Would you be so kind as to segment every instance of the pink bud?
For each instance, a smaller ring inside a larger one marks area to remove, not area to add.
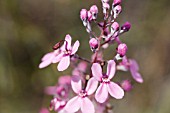
[[[92,49],[96,49],[98,46],[98,42],[95,38],[91,38],[89,42],[89,44]]]
[[[131,29],[131,24],[128,22],[126,22],[121,28],[121,30],[125,31],[123,32],[129,31],[130,27]]]
[[[120,44],[119,44],[117,49],[117,53],[120,54],[120,55],[122,58],[125,54],[126,56],[127,49],[128,49],[126,44],[124,43]]]
[[[88,16],[88,11],[86,9],[82,9],[80,12],[80,17],[82,21],[86,20]]]
[[[114,22],[111,26],[111,32],[113,32],[114,34],[114,32],[119,30],[119,24],[116,22]]]
[[[114,6],[119,5],[121,2],[121,0],[114,0],[113,2]]]
[[[132,89],[132,85],[130,81],[129,80],[125,80],[121,83],[121,87],[126,91],[130,91]]]
[[[95,19],[97,18],[98,9],[96,5],[92,5],[94,6],[91,6],[90,11],[92,14],[92,18]]]
[[[103,3],[103,8],[107,9],[106,10],[110,9],[110,5],[107,3]]]
[[[120,5],[117,5],[117,6],[113,8],[114,14],[114,18],[115,18],[121,13],[122,9]]]

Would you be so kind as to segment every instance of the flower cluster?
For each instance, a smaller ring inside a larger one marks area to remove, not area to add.
[[[52,52],[48,53],[42,58],[42,62],[40,63],[39,68],[43,68],[49,65],[54,63],[58,63],[57,67],[58,71],[62,71],[66,70],[70,66],[72,66],[73,70],[71,75],[67,75],[59,77],[58,83],[54,86],[50,86],[45,88],[45,93],[54,96],[50,103],[49,110],[53,110],[59,113],[73,113],[77,112],[88,113],[99,113],[108,112],[112,109],[110,99],[121,99],[124,97],[124,93],[129,91],[133,88],[131,81],[133,80],[125,80],[117,81],[113,80],[114,75],[115,77],[117,71],[130,71],[132,77],[136,82],[141,83],[144,81],[140,74],[138,65],[136,61],[132,59],[128,59],[126,55],[128,48],[126,44],[122,42],[119,36],[126,32],[130,30],[131,24],[127,22],[121,26],[116,21],[117,17],[118,17],[122,10],[121,4],[121,0],[113,0],[113,3],[111,5],[109,0],[101,0],[103,13],[103,21],[99,22],[97,21],[98,13],[99,13],[97,5],[92,5],[89,10],[85,9],[81,9],[80,13],[80,17],[84,26],[86,30],[89,35],[89,45],[92,52],[91,59],[87,59],[80,56],[75,53],[79,50],[80,42],[76,41],[73,45],[71,44],[72,40],[71,36],[69,34],[65,36],[65,39],[60,41],[54,45]],[[104,54],[103,55],[104,50],[113,44],[117,45],[117,48],[114,50],[115,52],[111,59],[107,60],[103,58]],[[99,37],[93,31],[91,25],[92,22],[96,24],[101,32]],[[47,109],[43,108],[39,113],[50,113]]]

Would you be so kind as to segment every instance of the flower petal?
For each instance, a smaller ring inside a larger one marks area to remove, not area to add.
[[[136,72],[130,68],[131,73],[133,78],[138,82],[141,83],[143,83],[143,79],[141,75],[139,74],[141,73]]]
[[[80,76],[75,75],[75,76],[72,77],[71,84],[73,91],[78,94],[82,89],[82,84]]]
[[[70,54],[75,54],[77,51],[80,45],[79,41],[77,40],[74,44],[72,48],[72,53]]]
[[[102,103],[104,103],[108,97],[108,92],[107,85],[103,83],[101,83],[97,90],[95,94],[95,100],[96,98],[97,102]]]
[[[89,95],[93,94],[96,89],[98,85],[98,81],[93,77],[91,78],[90,78],[87,84],[86,90],[88,95]]]
[[[81,103],[81,97],[80,99],[77,95],[76,97],[74,97],[70,100],[69,100],[64,108],[64,110],[65,110],[70,113],[72,112],[76,112],[80,109]]]
[[[46,67],[51,64],[54,57],[54,54],[50,54],[52,55],[48,56],[48,60],[46,56],[46,60],[42,61],[39,65],[39,68],[43,68]],[[44,59],[45,59],[45,58],[44,57]]]
[[[89,98],[86,97],[82,99],[81,105],[81,109],[82,113],[95,113],[94,105],[93,104]]]
[[[64,54],[62,53],[59,54],[53,58],[52,63],[56,63],[60,61],[62,58]]]
[[[71,43],[72,39],[70,35],[68,35],[70,34],[66,35],[65,40],[67,41],[66,46],[69,51],[71,48]]]
[[[132,68],[137,71],[139,70],[139,68],[138,63],[134,60],[133,59],[129,59],[130,67],[131,68]]]
[[[111,96],[117,99],[122,99],[124,95],[124,91],[123,90],[120,86],[113,82],[111,82],[106,86],[108,87],[108,91]]]
[[[49,59],[54,53],[55,52],[51,52],[46,54],[45,54],[41,60],[44,61]]]
[[[59,63],[57,69],[58,67],[58,71],[63,71],[67,69],[69,67],[70,63],[70,56],[66,56],[62,58]]]
[[[109,60],[108,62],[107,69],[107,73],[105,74],[107,74],[109,79],[112,79],[115,73],[116,68],[116,64],[114,60]]]
[[[100,65],[101,64],[95,63],[94,62],[91,68],[92,72],[92,73],[96,80],[97,79],[99,81],[101,81],[102,75],[103,77],[102,73],[102,69]]]

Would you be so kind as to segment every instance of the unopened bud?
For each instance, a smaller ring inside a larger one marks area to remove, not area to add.
[[[117,5],[117,6],[113,8],[114,16],[114,18],[118,18],[116,17],[121,13],[122,9],[120,5]]]
[[[121,31],[122,30],[125,32],[129,31],[130,27],[131,29],[131,24],[128,22],[127,22],[121,27]]]
[[[97,17],[98,9],[96,5],[92,5],[94,6],[91,6],[90,11],[92,14],[92,18],[95,20]]]
[[[103,12],[105,15],[110,8],[110,5],[107,3],[103,3]]]
[[[80,12],[80,17],[82,21],[86,20],[88,16],[88,12],[87,14],[88,11],[86,9],[82,9]]]
[[[115,33],[114,32],[119,30],[119,24],[116,22],[114,22],[111,26],[111,33]]]
[[[128,48],[127,49],[127,45],[124,43],[120,44],[119,44],[117,49],[117,53],[120,54],[121,57],[125,56]]]
[[[98,45],[98,41],[94,38],[91,38],[89,42],[90,47],[93,49],[97,49]]]
[[[129,91],[131,90],[133,86],[132,85],[130,81],[128,80],[124,80],[121,84],[121,86],[124,90],[128,92]]]
[[[115,8],[116,5],[120,5],[121,1],[122,0],[113,0],[113,4]]]

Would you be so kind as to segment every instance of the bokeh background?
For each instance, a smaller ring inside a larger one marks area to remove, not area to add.
[[[101,13],[101,5],[100,0],[0,0],[0,113],[37,113],[42,106],[48,106],[51,97],[44,95],[43,90],[45,86],[55,85],[59,76],[61,75],[70,73],[70,69],[59,73],[56,69],[56,65],[52,65],[44,69],[38,69],[41,57],[47,52],[52,51],[52,47],[55,43],[64,38],[65,35],[69,33],[75,40],[79,38],[81,45],[78,53],[85,57],[90,58],[89,54],[91,53],[88,44],[88,35],[85,30],[79,17],[79,12],[81,8],[89,8],[92,4],[97,4]],[[140,66],[140,72],[143,76],[144,80],[144,84],[138,84],[136,83],[132,92],[126,94],[125,98],[120,101],[114,100],[114,113],[170,113],[170,62],[169,58],[170,54],[170,0],[123,0],[122,7],[123,7],[123,11],[117,20],[122,24],[127,21],[131,22],[132,26],[131,30],[122,36],[122,40],[127,43],[129,49],[128,52],[128,57],[135,58],[138,62]],[[116,50],[111,48],[106,52],[106,56],[112,56]],[[124,76],[130,76],[130,73],[124,73]]]

